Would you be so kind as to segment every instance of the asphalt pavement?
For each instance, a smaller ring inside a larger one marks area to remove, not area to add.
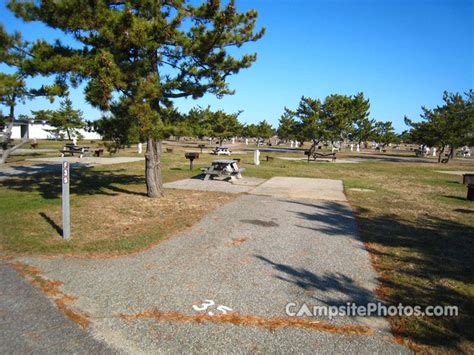
[[[0,354],[23,354],[27,353],[42,354],[60,354],[69,353],[84,354],[88,353],[101,354],[114,353],[108,346],[92,337],[90,333],[69,319],[44,295],[36,288],[28,283],[5,261],[0,260]]]
[[[331,320],[324,316],[303,318],[309,321],[318,320],[333,325],[334,329],[306,329],[290,322],[279,327],[266,327],[273,319],[289,318],[285,311],[287,303],[312,306],[339,306],[351,302],[361,305],[378,301],[374,291],[378,283],[367,252],[357,235],[355,220],[348,202],[302,198],[301,183],[293,179],[289,183],[298,187],[295,200],[287,190],[283,196],[242,195],[208,215],[189,229],[141,253],[114,259],[86,259],[22,257],[20,261],[39,268],[46,278],[63,282],[60,291],[78,298],[70,306],[89,316],[91,324],[89,329],[96,339],[103,339],[109,347],[129,353],[225,352],[306,353],[408,353],[408,349],[396,343],[391,335],[386,319],[376,318],[337,317]],[[342,330],[350,325],[370,330],[362,334],[355,334]],[[222,313],[237,315],[235,319],[209,318]],[[331,182],[330,186],[342,188],[342,184]]]

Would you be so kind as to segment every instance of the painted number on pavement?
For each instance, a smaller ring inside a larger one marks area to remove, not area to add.
[[[206,311],[210,308],[216,305],[216,303],[212,300],[204,300],[204,302],[199,305],[193,305],[192,308],[196,311]],[[231,308],[223,305],[220,305],[216,307],[216,311],[221,313],[222,314],[226,314],[229,312],[234,311]],[[212,316],[214,315],[214,311],[209,310],[207,313]]]

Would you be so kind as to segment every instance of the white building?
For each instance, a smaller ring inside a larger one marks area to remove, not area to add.
[[[26,138],[33,139],[54,139],[56,138],[53,133],[48,130],[53,130],[54,128],[46,123],[37,123],[15,122],[14,126],[12,130],[12,139],[20,139],[26,135]],[[84,139],[91,140],[98,140],[102,138],[98,133],[94,132],[89,132],[83,129],[77,131],[82,135]]]

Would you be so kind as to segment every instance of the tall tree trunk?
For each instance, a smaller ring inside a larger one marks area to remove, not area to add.
[[[10,106],[10,121],[4,133],[5,133],[5,142],[1,145],[3,145],[1,153],[0,164],[0,165],[5,163],[9,156],[12,152],[19,148],[28,141],[27,138],[27,131],[25,132],[25,136],[21,139],[20,143],[14,146],[10,147],[8,147],[9,141],[11,137],[14,123],[14,106]]]
[[[145,171],[146,179],[147,193],[148,197],[155,198],[160,198],[163,194],[163,188],[161,176],[161,151],[162,153],[161,141],[153,138],[148,138],[147,143],[147,148],[145,156]]]
[[[319,144],[319,140],[315,139],[312,139],[312,145],[308,151],[308,163],[310,160],[311,156],[313,156],[317,149],[317,145]]]
[[[441,158],[444,152],[445,148],[445,146],[443,146],[439,149],[438,162],[439,163],[441,162]]]

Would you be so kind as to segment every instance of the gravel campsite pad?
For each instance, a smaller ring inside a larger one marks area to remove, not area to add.
[[[106,342],[111,348],[129,352],[230,352],[234,351],[297,352],[372,352],[398,353],[409,351],[395,342],[388,329],[388,323],[382,319],[340,317],[329,320],[325,318],[312,318],[288,317],[284,307],[290,302],[312,306],[341,305],[351,301],[360,304],[378,300],[375,295],[376,277],[363,244],[358,238],[355,220],[350,207],[345,201],[322,199],[292,198],[289,192],[283,196],[268,196],[244,194],[209,214],[196,224],[178,235],[162,242],[144,252],[119,258],[91,259],[22,257],[17,260],[40,269],[43,278],[61,282],[60,291],[75,298],[69,306],[89,319],[89,328],[95,337]],[[302,187],[308,179],[291,179],[287,183],[298,187],[296,196],[302,195]],[[308,327],[308,322],[322,320],[322,325]],[[339,183],[324,183],[335,188]],[[274,184],[283,184],[282,180],[275,179]]]

